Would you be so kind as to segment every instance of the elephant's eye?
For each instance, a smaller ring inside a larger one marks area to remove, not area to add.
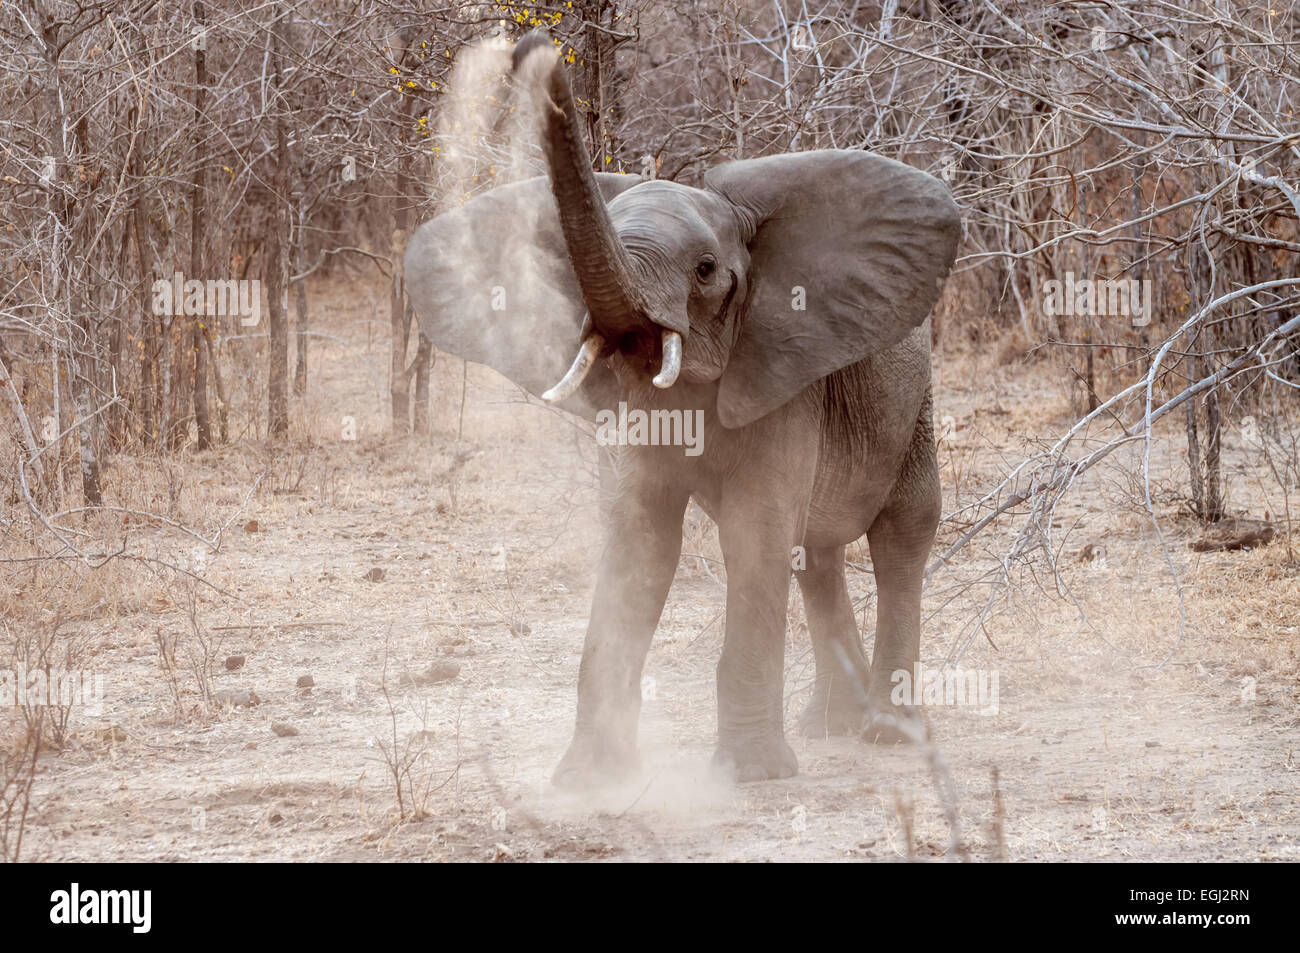
[[[696,275],[702,281],[707,280],[711,275],[715,269],[716,265],[712,258],[705,258],[698,263],[696,269]]]

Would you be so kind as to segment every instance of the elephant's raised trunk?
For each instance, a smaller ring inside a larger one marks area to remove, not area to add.
[[[550,179],[568,252],[590,319],[591,338],[600,335],[604,351],[626,345],[629,334],[645,343],[639,350],[653,352],[664,329],[650,319],[645,296],[638,287],[627,251],[620,241],[596,184],[565,70],[549,38],[541,34],[529,34],[515,48],[512,67],[528,81],[539,85],[545,117],[543,138]],[[580,355],[572,370],[588,370],[593,362]],[[677,373],[664,365],[656,381],[674,379]]]

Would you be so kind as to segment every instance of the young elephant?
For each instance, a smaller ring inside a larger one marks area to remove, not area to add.
[[[404,256],[408,288],[426,334],[443,349],[494,367],[527,389],[581,415],[619,407],[701,414],[704,441],[694,454],[672,446],[621,446],[616,489],[581,662],[575,736],[556,773],[556,783],[580,785],[622,775],[635,765],[642,666],[679,560],[685,509],[693,497],[718,525],[727,574],[725,641],[717,675],[719,764],[744,781],[792,776],[798,763],[783,735],[783,657],[791,568],[804,595],[816,663],[816,688],[798,728],[808,734],[863,732],[870,740],[899,740],[890,676],[919,657],[921,582],[942,506],[932,430],[928,317],[951,266],[960,232],[959,211],[941,181],[897,162],[861,151],[820,151],[724,163],[707,172],[703,188],[591,172],[565,72],[545,38],[527,37],[514,50],[514,68],[540,101],[549,176],[497,188],[420,227]],[[868,535],[879,596],[874,660],[869,666],[853,616],[844,571],[845,545]]]

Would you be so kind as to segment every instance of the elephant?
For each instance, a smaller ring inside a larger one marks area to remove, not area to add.
[[[619,464],[580,663],[574,736],[552,779],[561,786],[586,787],[624,780],[638,768],[637,738],[643,666],[680,559],[685,511],[693,499],[716,524],[726,569],[725,631],[717,673],[716,768],[742,782],[796,775],[797,757],[785,737],[783,686],[786,625],[792,573],[802,591],[816,668],[812,698],[796,726],[803,735],[853,734],[878,743],[907,740],[916,711],[891,699],[891,674],[919,660],[922,580],[942,508],[932,420],[930,316],[955,257],[961,226],[959,209],[943,182],[903,163],[861,150],[823,150],[723,162],[705,172],[700,187],[592,170],[565,70],[549,40],[532,34],[513,47],[513,77],[536,105],[547,175],[494,188],[417,228],[404,255],[408,292],[425,334],[443,350],[492,366],[528,391],[587,419],[616,407],[699,415],[705,439],[694,456],[661,442],[617,446]],[[855,621],[845,574],[845,547],[866,534],[878,591],[876,640],[870,664]]]

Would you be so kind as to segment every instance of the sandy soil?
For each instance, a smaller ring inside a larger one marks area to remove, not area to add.
[[[386,335],[358,314],[382,314],[379,294],[321,287],[312,300],[329,303],[310,353],[313,394],[295,406],[295,430],[312,438],[274,453],[252,434],[209,454],[188,456],[173,484],[147,460],[117,459],[113,490],[134,506],[175,513],[207,535],[227,525],[217,554],[164,527],[132,527],[132,541],[205,579],[142,569],[78,631],[91,647],[84,664],[107,674],[103,716],[75,715],[69,744],[47,754],[40,773],[24,856],[52,860],[938,860],[950,855],[976,860],[1295,860],[1300,852],[1297,571],[1280,542],[1252,552],[1195,554],[1170,502],[1159,506],[1188,615],[1180,641],[1175,587],[1149,522],[1133,502],[1130,453],[1088,474],[1057,514],[1061,575],[1077,605],[1044,573],[1017,568],[962,664],[998,672],[998,714],[949,707],[930,710],[934,749],[872,747],[853,739],[793,740],[802,773],[788,781],[730,785],[709,775],[724,594],[712,528],[693,512],[681,568],[650,655],[642,736],[644,775],[623,789],[575,797],[547,783],[571,732],[577,669],[600,537],[590,446],[573,427],[482,368],[471,368],[460,440],[461,362],[440,356],[435,372],[436,432],[420,441],[385,438]],[[990,354],[937,356],[937,416],[953,417],[942,453],[948,510],[990,487],[1037,439],[1055,436],[1072,418],[1060,371],[1044,363],[1000,366]],[[987,577],[1010,530],[997,529],[969,548],[927,588],[924,656],[939,661],[988,596]],[[806,702],[813,670],[802,607],[793,583],[787,656],[787,725]],[[1228,439],[1236,508],[1258,516],[1273,503],[1247,446]],[[256,694],[258,705],[205,705],[190,667],[207,643],[216,691]],[[1175,487],[1180,442],[1174,427],[1158,443],[1153,471],[1158,489]],[[851,586],[873,628],[866,542],[852,550]],[[177,638],[174,681],[158,648]],[[1083,559],[1087,546],[1103,546],[1105,559]],[[357,440],[343,439],[347,416],[356,422]],[[443,680],[421,677],[440,662]],[[941,545],[960,534],[945,523]],[[392,762],[403,784],[400,812]]]

